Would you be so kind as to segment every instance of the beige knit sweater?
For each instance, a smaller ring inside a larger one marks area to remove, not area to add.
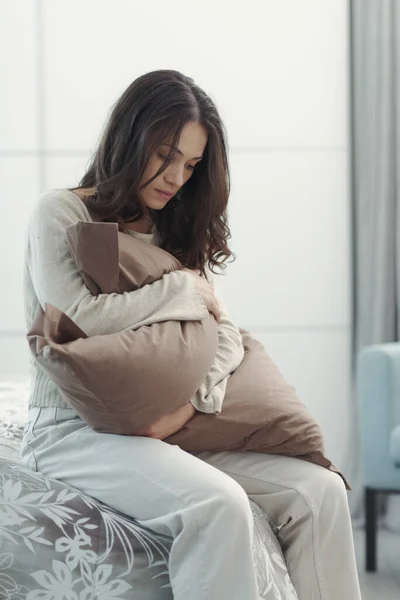
[[[45,303],[49,303],[64,311],[88,336],[115,333],[134,326],[148,325],[166,320],[201,320],[208,317],[208,311],[197,288],[195,277],[184,271],[177,271],[165,275],[159,280],[136,291],[119,294],[103,294],[92,296],[85,284],[70,254],[66,239],[66,227],[79,220],[92,221],[91,217],[85,205],[74,193],[64,188],[43,193],[31,215],[28,226],[25,250],[24,299],[26,329],[30,328],[39,303],[44,309]],[[190,400],[197,410],[209,413],[220,413],[229,374],[237,368],[243,359],[244,351],[239,331],[230,320],[224,308],[218,330],[218,348],[214,363],[205,381],[194,397]],[[36,361],[31,356],[31,392],[28,407],[38,406],[69,407],[58,388],[40,368]],[[140,234],[128,232],[149,243],[157,243],[157,234]]]

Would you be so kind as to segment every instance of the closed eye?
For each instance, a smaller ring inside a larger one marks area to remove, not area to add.
[[[173,158],[165,156],[159,153],[158,155],[161,160],[168,162],[172,162],[173,160]],[[191,170],[192,171],[195,169],[196,165],[187,165],[187,168]]]

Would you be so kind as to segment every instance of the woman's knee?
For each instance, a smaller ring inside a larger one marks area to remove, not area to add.
[[[217,517],[224,520],[229,524],[242,522],[247,526],[252,526],[253,518],[249,499],[244,490],[237,482],[227,475],[221,473],[221,480],[218,485],[210,486],[205,495],[211,504],[210,508]]]
[[[315,512],[320,514],[328,512],[331,513],[334,508],[348,508],[348,503],[347,494],[344,482],[340,475],[323,467],[315,466],[307,481],[307,494],[310,498]]]

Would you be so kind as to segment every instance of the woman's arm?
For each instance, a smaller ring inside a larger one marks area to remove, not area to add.
[[[217,414],[221,412],[227,384],[230,375],[242,362],[244,355],[244,349],[240,332],[230,319],[220,300],[218,300],[221,310],[221,319],[218,326],[218,346],[216,356],[212,366],[204,382],[189,403],[180,409],[163,417],[151,425],[147,430],[143,431],[140,435],[162,439],[174,434],[189,420],[193,417],[196,411]],[[208,276],[208,280],[212,283],[212,278]]]
[[[31,216],[27,230],[26,261],[34,289],[43,309],[46,303],[54,305],[70,317],[88,336],[115,333],[131,327],[137,327],[167,320],[201,320],[208,317],[209,313],[192,275],[181,270],[165,275],[159,280],[136,291],[119,294],[103,294],[92,296],[85,284],[71,256],[66,239],[66,227],[78,220],[91,220],[86,208],[74,195],[63,190],[56,190],[43,195]]]
[[[238,328],[230,319],[226,310],[221,300],[217,298],[221,311],[221,316],[218,325],[218,342],[216,355],[212,366],[206,378],[200,388],[191,400],[191,402],[198,411],[208,413],[220,413],[229,376],[242,362],[244,355],[244,349],[240,332]],[[214,288],[214,281],[211,273],[207,270],[207,278]]]
[[[190,402],[175,411],[164,416],[151,426],[137,434],[138,435],[162,440],[172,435],[181,429],[195,414],[196,410]]]

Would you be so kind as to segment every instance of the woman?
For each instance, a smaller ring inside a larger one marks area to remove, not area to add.
[[[132,326],[132,320],[144,322],[158,311],[161,319],[205,319],[210,312],[217,318],[220,336],[225,340],[220,360],[234,370],[243,356],[239,332],[215,297],[211,285],[204,276],[206,267],[222,265],[231,255],[227,245],[229,234],[226,218],[229,179],[225,132],[214,103],[192,80],[175,71],[152,71],[134,81],[116,103],[90,166],[76,190],[53,190],[43,195],[31,217],[28,230],[25,285],[26,324],[29,329],[38,306],[52,303],[72,318],[89,335],[117,332]],[[259,598],[252,552],[253,526],[249,498],[253,499],[276,524],[290,575],[300,600],[358,600],[360,596],[346,493],[341,477],[323,468],[294,458],[245,452],[204,452],[196,456],[161,441],[179,429],[203,407],[201,399],[161,419],[139,437],[100,434],[90,429],[62,399],[58,390],[33,361],[29,421],[21,452],[22,461],[28,466],[67,483],[134,518],[152,530],[173,536],[168,568],[175,599],[255,600]],[[151,243],[156,243],[180,259],[186,269],[165,275],[161,280],[131,293],[91,296],[70,255],[65,236],[66,226],[80,219],[119,222],[121,230]],[[221,399],[213,404],[214,413],[221,409]]]

